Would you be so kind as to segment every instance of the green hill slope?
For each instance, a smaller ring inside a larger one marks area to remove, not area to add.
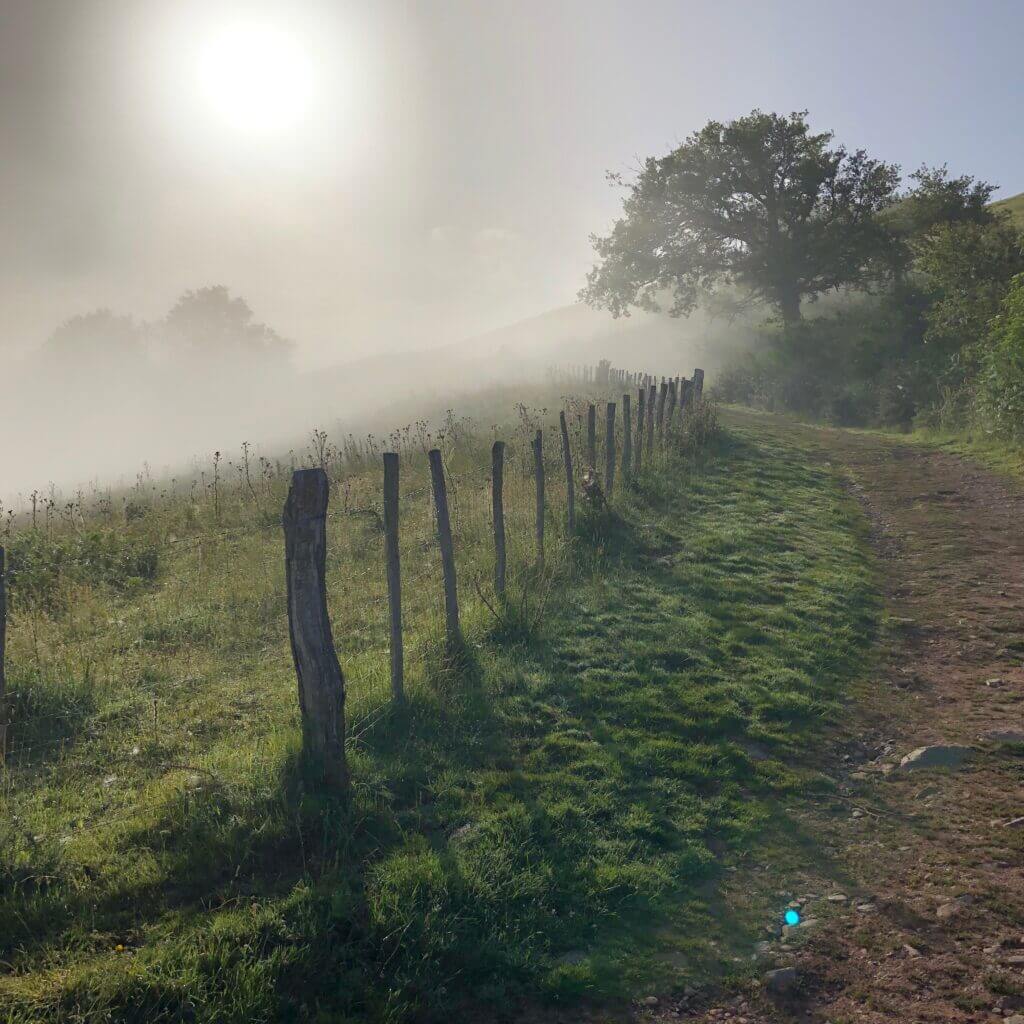
[[[994,207],[1009,212],[1019,227],[1024,229],[1024,192],[1020,194],[1001,200],[993,204]]]
[[[455,665],[443,655],[441,592],[420,429],[391,436],[402,450],[407,706],[388,703],[388,640],[381,537],[373,516],[381,486],[376,449],[321,450],[335,484],[328,530],[328,596],[346,684],[353,794],[348,806],[309,789],[296,763],[300,732],[287,631],[279,519],[288,467],[207,477],[189,492],[141,485],[126,504],[105,502],[10,538],[12,611],[8,652],[13,728],[0,802],[0,998],[6,1022],[391,1021],[435,1019],[459,1011],[468,1020],[516,998],[642,995],[642,986],[734,973],[785,906],[768,894],[735,906],[722,903],[724,873],[770,840],[777,862],[792,865],[805,838],[778,811],[787,794],[829,784],[814,771],[813,744],[864,662],[877,611],[856,509],[827,464],[797,446],[744,427],[718,431],[701,447],[695,418],[677,447],[649,458],[633,487],[617,485],[610,513],[584,513],[576,535],[566,536],[559,450],[550,444],[546,571],[534,570],[530,439],[539,424],[549,439],[564,387],[522,393],[521,420],[507,418],[499,395],[481,398],[482,424],[450,418],[444,439],[467,648]],[[507,606],[488,595],[491,570],[488,477],[493,433],[509,441],[506,494],[511,589]]]

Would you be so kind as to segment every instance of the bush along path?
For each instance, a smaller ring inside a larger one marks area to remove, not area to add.
[[[803,914],[803,924],[782,930],[772,921],[754,950],[748,977],[716,989],[669,991],[634,1011],[640,1017],[663,1020],[777,1022],[1024,1022],[1024,600],[1024,495],[1015,483],[955,454],[870,435],[802,427],[754,414],[733,413],[732,429],[800,445],[847,482],[869,518],[886,606],[878,658],[866,671],[819,766],[834,786],[826,799],[815,796],[790,804],[791,830],[814,839],[803,854],[786,861],[770,843],[753,852],[736,885]]]
[[[570,580],[520,591],[490,626],[470,633],[458,664],[437,659],[400,709],[352,718],[351,797],[345,806],[304,790],[282,725],[269,735],[258,763],[244,753],[250,736],[240,725],[220,737],[180,789],[165,759],[141,750],[118,762],[116,785],[102,759],[91,766],[83,743],[72,780],[54,773],[6,795],[0,911],[0,999],[5,1021],[281,1021],[430,1020],[458,1011],[477,1019],[517,1012],[630,1015],[639,995],[730,983],[750,972],[750,952],[775,914],[770,899],[736,885],[753,849],[770,848],[777,861],[792,866],[813,843],[781,810],[801,794],[835,792],[811,754],[827,723],[836,723],[875,635],[879,610],[857,504],[802,440],[731,430],[719,433],[703,454],[650,460],[614,512],[580,509]],[[292,685],[284,656],[246,685],[272,711]],[[125,718],[125,695],[111,717],[98,690],[90,719],[98,735]],[[131,650],[132,611],[125,605],[119,641]],[[117,788],[122,813],[108,823],[103,810]],[[63,804],[76,805],[76,822],[60,819]]]

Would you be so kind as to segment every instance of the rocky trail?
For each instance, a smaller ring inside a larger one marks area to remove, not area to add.
[[[768,930],[758,949],[759,981],[738,991],[647,998],[635,1012],[642,1019],[745,1024],[884,1022],[1024,1022],[1024,491],[996,474],[950,453],[865,434],[808,428],[757,416],[758,428],[784,432],[821,455],[847,482],[870,518],[887,612],[879,659],[850,703],[848,719],[821,767],[837,784],[831,798],[809,798],[791,812],[795,821],[821,839],[821,869],[787,877],[789,905],[804,915],[799,929]]]

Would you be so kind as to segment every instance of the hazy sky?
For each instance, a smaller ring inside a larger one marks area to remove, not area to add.
[[[603,171],[628,169],[638,157],[664,151],[710,118],[731,118],[758,107],[783,111],[809,107],[812,123],[907,169],[940,162],[1001,184],[1003,196],[1023,191],[1024,2],[699,2],[576,0],[373,2],[177,0],[0,0],[0,351],[19,352],[40,342],[66,316],[101,305],[156,318],[184,288],[222,282],[246,297],[261,318],[296,341],[304,359],[318,361],[462,338],[572,300],[590,261],[587,233],[604,228],[619,206]]]

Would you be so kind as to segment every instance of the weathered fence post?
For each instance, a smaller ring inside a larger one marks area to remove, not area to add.
[[[623,443],[622,470],[624,483],[628,483],[631,473],[632,451],[631,397],[626,393],[622,395],[623,418]]]
[[[575,493],[572,460],[569,436],[564,410],[559,416],[562,445],[563,459],[566,477],[567,499],[567,526],[569,534],[573,533],[575,526]]]
[[[658,402],[656,414],[657,422],[657,438],[659,446],[663,446],[665,433],[665,413],[668,390],[668,382],[663,378],[660,385]]]
[[[606,436],[605,440],[606,454],[605,485],[606,497],[610,499],[612,494],[614,481],[616,448],[615,439],[615,420],[616,406],[614,402],[608,402],[606,408]]]
[[[669,381],[668,390],[668,404],[665,419],[665,436],[670,438],[672,430],[674,414],[677,401],[677,385],[675,379]]]
[[[294,471],[284,510],[283,523],[285,538],[287,601],[290,640],[297,677],[299,702],[302,720],[304,752],[323,783],[341,789],[348,788],[348,773],[345,758],[344,680],[333,641],[326,596],[326,517],[329,493],[328,477],[322,468]]]
[[[544,524],[545,486],[543,456],[543,436],[542,431],[538,429],[533,444],[535,480],[536,488],[536,516],[535,521],[537,560],[537,568],[543,571],[544,563]]]
[[[636,472],[638,473],[642,470],[644,437],[644,427],[646,415],[646,391],[645,387],[640,387],[638,391],[638,406],[636,440],[635,460]]]
[[[492,447],[492,512],[495,554],[495,591],[499,599],[504,597],[506,572],[506,545],[503,502],[503,473],[505,444],[501,441],[495,441]]]
[[[704,378],[704,370],[700,368],[695,368],[694,372],[693,381],[694,400],[698,400],[702,398]]]
[[[4,546],[0,546],[0,765],[5,762],[6,752],[7,724],[6,685],[5,664],[6,634],[7,607],[6,596],[6,558]]]
[[[657,385],[653,381],[648,387],[646,427],[646,453],[649,459],[653,454],[655,414],[655,410],[657,394]]]
[[[461,642],[455,561],[449,514],[444,468],[440,449],[431,449],[428,453],[442,567],[445,602],[446,632],[449,649],[455,649]]]
[[[588,469],[592,472],[596,472],[596,408],[594,404],[589,404],[587,414],[587,451]]]
[[[399,454],[390,452],[383,455],[384,476],[383,487],[383,520],[390,623],[391,687],[393,700],[398,703],[404,701],[404,656],[402,626],[401,580],[399,545]]]

